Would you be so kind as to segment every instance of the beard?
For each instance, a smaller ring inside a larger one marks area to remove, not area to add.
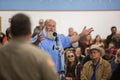
[[[47,30],[43,29],[43,33],[45,37],[49,39],[54,40],[55,38],[53,35],[54,32],[50,31],[45,31]]]

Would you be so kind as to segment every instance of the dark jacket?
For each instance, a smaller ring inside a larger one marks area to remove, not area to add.
[[[116,70],[116,69],[118,66],[118,62],[114,60],[114,61],[111,62],[110,65],[111,63],[112,73]]]
[[[113,73],[111,79],[109,80],[120,80],[120,64],[119,62],[118,66]]]
[[[112,38],[113,34],[111,34],[107,36],[106,41],[107,47],[108,45],[112,40]]]

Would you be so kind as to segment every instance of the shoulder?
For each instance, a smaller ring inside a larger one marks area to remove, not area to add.
[[[112,36],[112,34],[111,34],[107,36],[107,38],[111,38]]]
[[[36,46],[31,44],[26,44],[28,45],[23,45],[24,47],[23,48],[27,47],[27,49],[30,53],[35,54],[41,54],[41,55],[45,54],[45,52]]]
[[[92,61],[90,60],[91,61],[87,61],[84,65],[83,67],[88,67],[92,65]]]
[[[23,46],[21,50],[22,50],[21,56],[23,54],[26,58],[28,55],[30,60],[31,59],[35,60],[37,64],[42,65],[42,64],[45,65],[45,63],[49,63],[49,62],[51,59],[49,55],[44,51],[36,46],[35,46],[31,44],[26,44],[25,46],[24,44],[24,48]]]
[[[68,36],[66,36],[62,34],[58,34],[58,37],[61,39],[68,39],[69,41],[70,37]]]
[[[101,61],[102,65],[106,66],[110,66],[110,63],[108,61],[101,58]]]

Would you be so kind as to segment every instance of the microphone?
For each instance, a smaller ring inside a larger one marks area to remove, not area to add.
[[[55,31],[53,34],[54,38],[55,36],[56,46],[60,46],[58,44],[59,38],[58,40],[57,33]]]
[[[53,45],[53,51],[54,49],[59,50],[59,46],[58,42],[59,40],[57,36],[57,33],[55,31],[53,34],[54,38],[55,36],[56,45],[57,46]]]
[[[54,37],[57,37],[57,33],[55,31],[53,34]]]
[[[63,53],[63,49],[59,44],[59,39],[56,32],[54,32],[53,35],[55,37],[56,45],[53,45],[53,51],[54,49],[59,50],[59,54],[62,55]]]

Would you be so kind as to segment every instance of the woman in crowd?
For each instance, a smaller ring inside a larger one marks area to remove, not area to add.
[[[64,52],[65,64],[68,62],[68,57],[67,59],[69,52],[70,54],[70,48],[67,48],[67,50],[66,48]]]
[[[76,75],[78,75],[77,72],[81,72],[80,71],[82,69],[77,69],[82,67],[77,67],[82,65],[79,64],[78,66],[78,61],[76,55],[75,54],[75,50],[73,49],[71,49],[70,52],[67,57],[68,59],[68,61],[66,65],[65,78],[65,80],[81,80],[78,78],[81,78]],[[78,71],[78,70],[79,70],[79,71]]]
[[[104,47],[104,43],[103,43],[100,35],[96,35],[94,42],[93,40],[93,45],[101,47],[105,48]]]

